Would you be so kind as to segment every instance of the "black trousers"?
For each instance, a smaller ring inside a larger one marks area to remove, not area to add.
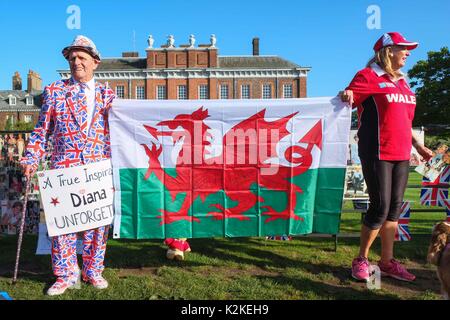
[[[380,229],[385,221],[398,221],[401,211],[401,207],[405,190],[407,185],[409,170],[409,161],[386,161],[375,159],[361,159],[362,168],[364,176],[368,189],[369,197],[370,201],[369,208],[363,219],[363,224],[372,230]]]

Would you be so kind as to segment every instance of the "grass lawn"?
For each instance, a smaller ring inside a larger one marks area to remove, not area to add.
[[[350,276],[349,266],[359,247],[359,237],[338,238],[338,250],[334,253],[334,240],[327,237],[297,237],[290,241],[272,241],[262,238],[194,239],[190,241],[193,252],[189,253],[183,262],[165,260],[165,247],[160,240],[137,241],[131,240],[109,240],[105,263],[107,267],[104,273],[110,284],[110,288],[100,291],[82,283],[81,290],[71,290],[61,296],[49,297],[44,294],[54,280],[49,256],[35,256],[37,236],[28,235],[24,237],[20,266],[19,281],[16,285],[11,284],[15,258],[17,236],[0,236],[0,291],[6,291],[15,299],[137,299],[141,300],[204,299],[263,299],[271,300],[284,299],[288,300],[329,299],[440,299],[439,286],[434,267],[425,261],[432,225],[436,222],[445,218],[445,213],[412,213],[410,225],[413,235],[412,241],[396,243],[396,256],[418,277],[414,283],[406,283],[383,277],[380,290],[369,290],[364,283],[353,281]],[[342,213],[341,233],[358,233],[360,226],[360,213]],[[380,244],[378,239],[374,244],[370,259],[375,262],[379,259]],[[419,189],[408,189],[406,199],[418,202]],[[412,172],[410,181],[419,178]]]

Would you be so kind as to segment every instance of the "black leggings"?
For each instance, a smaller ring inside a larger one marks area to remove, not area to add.
[[[384,161],[376,159],[365,160],[361,159],[362,168],[364,176],[368,189],[369,197],[370,201],[369,208],[363,219],[363,224],[372,230],[380,229],[385,221],[398,221],[401,211],[402,202],[408,179],[409,171],[409,161]]]

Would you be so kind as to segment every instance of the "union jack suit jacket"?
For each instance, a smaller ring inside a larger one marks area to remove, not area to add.
[[[32,165],[36,169],[39,163],[45,156],[48,137],[52,135],[53,150],[50,156],[50,169],[57,169],[77,166],[99,161],[110,158],[110,145],[109,128],[107,120],[109,110],[115,97],[114,93],[111,89],[96,81],[95,86],[95,109],[90,128],[87,128],[87,114],[78,98],[80,87],[71,79],[57,81],[45,87],[43,95],[43,104],[36,127],[30,136],[25,155],[21,162]]]

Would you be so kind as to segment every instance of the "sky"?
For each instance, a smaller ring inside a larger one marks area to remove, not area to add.
[[[145,56],[148,35],[152,34],[155,41],[154,48],[166,43],[167,36],[171,34],[175,36],[175,45],[186,44],[191,33],[196,36],[196,45],[209,42],[210,35],[215,33],[220,56],[252,55],[252,38],[260,37],[260,55],[276,55],[302,66],[312,67],[308,77],[307,97],[333,96],[350,82],[355,73],[363,67],[373,54],[373,45],[384,32],[399,31],[409,40],[420,42],[419,47],[413,51],[404,69],[405,72],[419,60],[426,60],[428,51],[439,51],[441,47],[450,46],[450,0],[419,1],[415,0],[346,0],[336,1],[316,0],[312,1],[300,0],[229,0],[225,1],[209,0],[134,0],[123,1],[85,0],[44,0],[40,1],[0,0],[0,38],[3,44],[0,53],[0,90],[10,90],[14,71],[19,71],[25,89],[28,69],[40,73],[44,86],[60,78],[56,70],[67,69],[67,63],[61,54],[62,48],[66,46],[80,33],[92,38],[103,57],[119,57],[123,51],[138,51],[140,56]],[[78,7],[80,12],[79,27],[73,23],[74,11],[70,11],[72,4]]]

